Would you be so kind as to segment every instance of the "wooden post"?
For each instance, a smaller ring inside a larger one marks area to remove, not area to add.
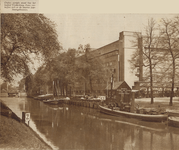
[[[132,96],[131,99],[132,97],[131,101],[131,105],[130,112],[134,113],[135,100],[135,92],[131,92]]]

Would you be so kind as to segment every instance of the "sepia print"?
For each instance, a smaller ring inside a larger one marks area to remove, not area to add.
[[[2,0],[1,5],[1,75],[0,82],[1,86],[0,101],[0,149],[10,149],[26,150],[30,149],[39,150],[43,149],[52,150],[141,150],[179,150],[179,144],[179,55],[179,14],[175,14],[113,13],[43,13],[39,11],[39,0],[19,0],[15,1],[9,0]]]

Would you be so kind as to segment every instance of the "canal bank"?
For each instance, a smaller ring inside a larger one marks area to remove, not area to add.
[[[39,150],[43,149],[48,150],[52,150],[52,149],[48,144],[44,142],[42,138],[28,126],[26,124],[22,123],[21,119],[10,109],[4,104],[3,104],[1,100],[0,101],[0,142],[0,148],[5,149],[10,149],[8,150],[15,149],[19,149],[17,150],[26,149],[30,149]]]
[[[89,107],[74,105],[61,105],[63,104],[55,105],[48,105],[39,100],[35,100],[31,98],[9,98],[1,98],[4,104],[6,104],[17,116],[21,118],[23,112],[30,112],[30,121],[29,125],[41,138],[53,148],[60,149],[78,149],[85,150],[89,149],[100,150],[106,150],[113,149],[118,150],[122,149],[126,150],[133,149],[137,150],[141,150],[145,148],[145,150],[167,150],[171,149],[178,150],[179,146],[178,139],[179,141],[179,135],[178,128],[168,127],[166,123],[150,122],[146,122],[131,118],[121,117],[112,116],[101,113],[98,109],[94,109]]]

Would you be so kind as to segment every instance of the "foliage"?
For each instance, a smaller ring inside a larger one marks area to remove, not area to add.
[[[33,77],[33,90],[36,91],[43,87],[48,86],[54,94],[56,96],[60,93],[63,95],[67,94],[67,92],[70,88],[74,88],[78,83],[81,84],[86,84],[86,88],[90,89],[92,92],[92,84],[94,80],[100,79],[105,76],[104,69],[101,65],[96,59],[90,60],[90,51],[89,53],[90,45],[88,44],[84,46],[84,50],[82,45],[80,45],[78,50],[72,49],[68,49],[68,51],[61,53],[55,57],[55,58],[50,61],[49,61],[39,68]]]
[[[91,90],[89,91],[93,92],[93,82],[94,84],[96,80],[97,81],[101,80],[106,81],[106,77],[107,79],[109,76],[106,68],[102,65],[101,60],[96,59],[90,52],[91,48],[90,49],[90,44],[88,44],[84,46],[84,49],[82,45],[79,45],[79,47],[78,51],[82,51],[81,50],[85,53],[76,59],[75,65],[76,67],[76,72],[78,73],[77,80],[80,84],[84,83],[85,85],[85,91],[87,90]]]
[[[76,50],[74,49],[70,49],[66,52],[61,53],[58,55],[53,59],[44,64],[40,67],[39,67],[37,71],[33,76],[33,93],[42,89],[47,92],[46,90],[49,89],[49,91],[54,93],[55,96],[60,93],[62,94],[66,91],[67,86],[72,86],[74,85],[75,77],[75,68],[74,66]]]
[[[19,91],[24,91],[25,89],[24,90],[25,83],[25,79],[24,78],[22,79],[18,82],[19,86],[19,88],[18,86]]]
[[[1,75],[4,80],[12,81],[13,80],[13,76],[17,74],[22,74],[25,76],[29,74],[29,63],[33,63],[33,60],[31,58],[31,54],[35,54],[35,56],[38,56],[44,60],[46,62],[47,62],[56,56],[56,55],[61,48],[57,38],[57,32],[56,34],[55,24],[43,15],[41,14],[1,14],[1,70]]]
[[[8,83],[4,82],[0,85],[1,87],[1,91],[5,91],[3,92],[7,91],[7,84]]]
[[[16,92],[18,91],[18,88],[14,86],[13,85],[6,82],[4,82],[0,85],[1,87],[1,92],[13,92],[11,93]]]

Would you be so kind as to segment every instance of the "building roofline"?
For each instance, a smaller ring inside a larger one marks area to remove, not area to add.
[[[115,41],[104,46],[98,48],[92,51],[98,50],[107,46],[115,43],[116,42],[120,41],[118,40]]]

